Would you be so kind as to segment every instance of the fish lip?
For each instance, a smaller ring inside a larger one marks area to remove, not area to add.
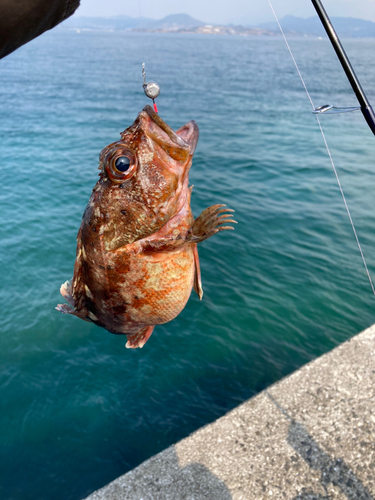
[[[192,155],[195,151],[199,136],[199,129],[197,124],[194,120],[190,121],[183,126],[179,128],[176,132],[156,113],[150,105],[146,105],[143,109],[156,124],[166,133],[173,143],[174,143],[183,150],[187,150]]]
[[[193,120],[191,120],[177,130],[176,134],[187,143],[190,147],[190,154],[193,154],[195,151],[199,137],[199,129],[197,123]]]

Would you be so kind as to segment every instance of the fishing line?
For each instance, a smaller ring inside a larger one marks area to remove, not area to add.
[[[318,115],[315,114],[323,139],[335,176],[343,199],[345,206],[352,228],[363,262],[374,296],[375,296],[375,290],[360,243],[357,234],[346,199],[341,184],[329,147],[326,138]],[[292,59],[297,71],[306,93],[314,112],[315,108],[316,109],[314,105],[296,61],[293,54],[277,16],[272,4],[271,0],[267,0],[270,6],[274,16],[282,35]]]

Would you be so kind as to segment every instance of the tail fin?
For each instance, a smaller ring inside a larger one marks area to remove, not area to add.
[[[128,334],[127,337],[128,340],[125,346],[127,348],[142,348],[147,341],[150,337],[152,333],[155,326],[146,326],[137,332],[133,334]]]

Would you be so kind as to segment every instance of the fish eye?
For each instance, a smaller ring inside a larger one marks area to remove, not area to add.
[[[129,157],[127,156],[121,156],[117,158],[115,162],[115,168],[120,172],[126,172],[130,167],[131,161]]]
[[[120,184],[130,179],[136,173],[137,167],[137,159],[135,153],[131,150],[127,148],[122,147],[115,150],[109,151],[105,160],[105,170],[108,176],[112,182]]]

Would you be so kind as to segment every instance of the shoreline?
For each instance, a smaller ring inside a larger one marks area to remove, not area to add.
[[[340,499],[373,500],[375,493],[375,325],[369,328],[276,383],[212,423],[198,430],[87,497],[86,500],[176,500],[190,498],[197,500],[263,500],[267,499],[310,500]]]

